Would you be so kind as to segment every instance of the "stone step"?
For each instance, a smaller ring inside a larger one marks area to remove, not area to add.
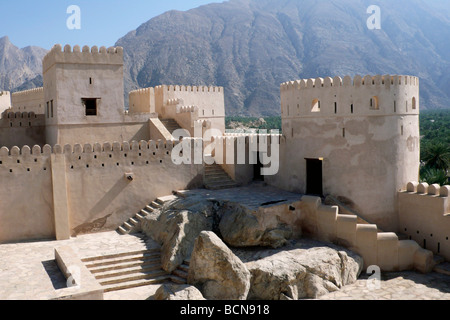
[[[167,272],[161,269],[158,270],[142,272],[140,272],[133,275],[128,275],[118,276],[108,280],[98,282],[103,286],[117,284],[121,284],[134,281],[137,280],[152,280],[162,276],[168,276]]]
[[[188,281],[184,278],[179,277],[175,275],[171,275],[170,278],[171,281],[177,284],[186,284],[187,282]]]
[[[182,263],[184,264],[181,264],[178,268],[183,271],[187,273],[188,273],[189,269],[189,265]]]
[[[177,269],[172,272],[172,275],[174,275],[181,278],[187,279],[188,275],[188,273],[182,270],[178,269]]]
[[[124,221],[123,226],[126,228],[124,229],[131,230],[133,227],[133,225],[129,224],[131,223],[125,222]]]
[[[131,262],[144,261],[150,257],[155,257],[160,255],[160,253],[156,253],[152,255],[148,255],[142,256],[144,255],[124,258],[119,259],[109,260],[101,262],[93,263],[86,265],[88,269],[100,267],[117,265],[120,264]]]
[[[130,267],[125,269],[109,271],[107,272],[103,272],[94,274],[95,278],[98,280],[106,279],[115,278],[122,276],[131,275],[136,275],[144,273],[149,273],[153,271],[156,271],[161,270],[160,260],[155,263],[154,261],[152,264],[144,265],[136,267]]]
[[[154,209],[149,206],[146,206],[145,208],[140,211],[140,214],[144,217],[148,216],[148,215],[154,211]]]
[[[151,258],[137,262],[131,262],[110,266],[106,267],[94,268],[89,269],[89,271],[93,274],[98,274],[111,271],[127,269],[127,268],[144,267],[154,265],[158,265],[160,268],[161,262],[161,261],[160,257],[153,257],[155,258]]]
[[[220,190],[225,189],[234,188],[238,186],[234,181],[229,181],[231,182],[217,183],[205,183],[205,187],[208,189],[213,190]]]
[[[119,235],[120,234],[124,235],[126,234],[130,231],[128,230],[127,230],[121,226],[118,228]]]
[[[150,204],[150,208],[151,207],[154,209],[158,209],[162,207],[161,204],[157,203],[156,201],[152,201]]]
[[[91,262],[96,261],[107,260],[132,256],[144,256],[149,255],[160,254],[160,248],[155,248],[153,249],[141,250],[135,251],[118,253],[106,255],[91,257],[89,257],[81,259],[82,262]]]
[[[188,191],[190,190],[177,190],[173,191],[173,194],[178,197],[181,198],[186,198],[186,193],[190,192]]]
[[[163,275],[165,276],[160,276],[152,279],[146,280],[148,279],[142,279],[126,282],[128,283],[116,284],[104,285],[103,287],[105,292],[119,291],[121,290],[134,288],[151,285],[164,283],[165,282],[170,281],[170,276],[168,275]]]
[[[444,257],[441,256],[436,254],[433,254],[433,262],[435,266],[439,264],[444,263],[446,261]]]
[[[135,215],[135,218],[140,221],[144,220],[144,216],[139,213]]]
[[[136,226],[139,224],[139,221],[134,218],[130,218],[129,220],[131,225]]]
[[[447,275],[450,275],[450,262],[444,262],[437,265],[433,268],[433,271],[439,273]]]

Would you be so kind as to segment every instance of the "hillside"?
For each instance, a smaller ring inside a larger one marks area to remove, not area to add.
[[[447,0],[399,0],[395,1],[381,0],[376,2],[381,9],[381,30],[369,30],[365,24],[370,15],[366,12],[373,0],[230,0],[222,3],[214,3],[183,12],[169,11],[146,22],[117,41],[116,45],[123,46],[125,50],[125,101],[128,92],[134,89],[165,84],[206,85],[224,86],[225,90],[227,116],[275,116],[280,114],[279,86],[282,82],[304,78],[335,76],[375,74],[406,74],[421,77],[421,109],[437,109],[450,108],[450,75],[447,71],[450,67],[450,9]],[[0,90],[22,90],[42,85],[41,60],[46,50],[37,47],[17,48],[5,37],[0,39]]]
[[[450,8],[444,0],[428,1],[419,0],[377,1],[381,9],[382,19],[382,30],[369,30],[365,24],[369,16],[366,11],[373,1],[359,0],[333,0],[329,1],[305,0],[232,0],[224,3],[207,5],[185,12],[171,11],[152,19],[116,42],[126,49],[126,90],[161,84],[208,84],[224,86],[226,90],[227,115],[267,116],[279,114],[279,86],[282,82],[302,78],[363,74],[409,74],[421,77],[421,105],[423,109],[449,108],[447,101],[450,97],[450,75],[446,72],[450,66]]]

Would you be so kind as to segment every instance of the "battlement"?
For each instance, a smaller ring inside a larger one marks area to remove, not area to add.
[[[186,92],[205,93],[223,93],[223,87],[205,86],[200,86],[170,85],[162,85],[155,87],[155,89],[168,91],[169,92]]]
[[[12,95],[11,95],[13,99],[19,99],[22,97],[27,98],[27,99],[31,96],[35,96],[42,95],[43,97],[44,92],[44,88],[42,87],[38,87],[40,88],[35,88],[27,90],[12,93]]]
[[[450,194],[450,186],[447,185],[442,187],[437,184],[430,185],[427,183],[409,182],[406,187],[406,192],[415,194],[432,196],[435,197],[437,196],[442,197],[446,197],[448,198]]]
[[[75,45],[72,50],[70,45],[65,45],[63,49],[59,43],[51,49],[43,59],[43,69],[44,73],[52,66],[57,63],[66,64],[94,64],[117,65],[123,65],[123,47],[111,47],[107,48],[103,46],[99,48],[96,45],[91,48],[87,46],[80,47],[79,45]]]
[[[280,86],[282,114],[283,118],[308,116],[313,117],[336,115],[348,116],[353,115],[368,116],[417,114],[419,113],[419,79],[413,76],[367,75],[363,77],[357,75],[352,79],[349,75],[343,78],[333,77],[297,80],[284,83]]]
[[[52,147],[48,144],[42,147],[36,145],[31,148],[26,145],[21,148],[15,146],[10,149],[3,147],[0,150],[0,169],[7,169],[16,172],[16,169],[25,169],[24,164],[31,164],[40,162],[37,157],[49,158],[52,155],[65,155],[67,170],[97,168],[127,166],[143,166],[155,163],[171,162],[171,153],[174,147],[181,142],[177,141],[153,140],[148,141],[142,140],[142,141],[103,143],[87,144],[83,145],[79,144],[56,145]],[[200,140],[195,138],[184,138],[184,143],[188,142],[193,149]]]
[[[286,82],[280,85],[281,91],[293,90],[297,90],[317,88],[344,87],[348,87],[352,86],[356,87],[365,86],[379,86],[383,85],[387,87],[391,86],[399,86],[403,85],[410,86],[419,86],[419,79],[418,77],[403,75],[396,75],[392,76],[388,75],[377,75],[375,76],[367,75],[363,77],[356,75],[353,79],[349,76],[345,76],[343,79],[338,76],[331,78],[331,77],[311,79],[305,79]]]
[[[177,109],[177,113],[193,113],[198,111],[198,107],[196,106],[178,106]]]
[[[0,91],[0,97],[3,96],[9,96],[10,94],[10,92],[8,91]]]

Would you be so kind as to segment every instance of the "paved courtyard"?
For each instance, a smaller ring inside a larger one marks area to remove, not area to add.
[[[81,258],[115,253],[126,252],[130,247],[145,249],[148,245],[144,236],[140,235],[120,235],[115,232],[106,232],[97,234],[86,235],[63,241],[45,241],[30,243],[4,244],[0,246],[0,300],[30,300],[51,299],[57,290],[65,287],[66,281],[60,272],[54,261],[54,248],[63,245],[68,245],[74,249]],[[436,273],[431,273],[426,275],[413,272],[404,272],[400,273],[382,273],[379,288],[369,288],[368,283],[368,276],[363,273],[356,283],[345,287],[338,291],[318,298],[322,300],[450,300],[450,276]],[[105,300],[142,300],[151,299],[159,284],[143,287],[107,293],[104,296]]]
[[[62,246],[70,246],[80,258],[85,258],[132,251],[144,250],[157,245],[150,239],[141,234],[131,235],[119,235],[116,231],[85,235],[62,241],[46,241],[5,244],[0,245],[0,300],[45,300],[54,298],[59,290],[66,287],[66,280],[58,268],[55,261],[55,248]],[[347,286],[338,291],[322,296],[318,300],[446,300],[450,300],[450,276],[438,273],[422,274],[414,272],[390,273],[382,273],[379,286],[374,288],[369,276],[363,272],[357,282]],[[260,184],[248,189],[244,187],[218,191],[198,190],[186,192],[202,193],[204,197],[212,197],[237,201],[252,208],[256,208],[269,202],[288,201],[298,201],[302,195],[282,191]],[[104,294],[105,300],[151,300],[159,285],[152,285],[130,289],[110,292]]]

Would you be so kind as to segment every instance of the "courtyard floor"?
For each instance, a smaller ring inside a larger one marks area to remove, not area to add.
[[[85,235],[62,241],[53,240],[34,242],[26,242],[0,245],[0,300],[47,300],[56,297],[58,290],[66,287],[66,280],[57,266],[55,260],[55,248],[62,246],[69,246],[76,252],[79,258],[90,257],[127,252],[131,250],[144,250],[154,245],[153,241],[141,234],[131,235],[119,235],[116,231]],[[450,300],[450,276],[437,273],[422,274],[414,272],[388,273],[382,273],[378,288],[370,287],[368,276],[363,272],[357,282],[347,286],[338,291],[322,296],[318,300]],[[284,192],[262,186],[252,186],[252,189],[240,188],[219,191],[195,190],[196,193],[203,192],[205,197],[212,196],[224,199],[230,199],[255,208],[269,201],[279,201],[283,200],[296,201],[300,199],[299,195]],[[142,287],[105,293],[104,300],[152,300],[154,294],[160,285],[151,285]]]

